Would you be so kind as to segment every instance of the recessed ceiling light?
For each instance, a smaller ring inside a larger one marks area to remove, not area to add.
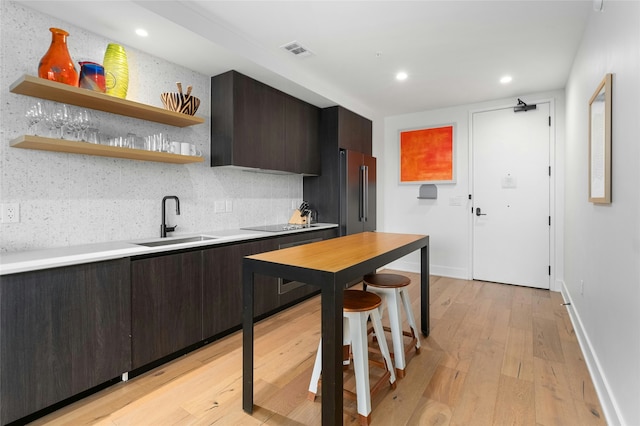
[[[140,29],[136,29],[135,32],[138,36],[145,37],[149,36],[148,35],[148,32],[146,30],[139,28]]]
[[[406,72],[402,71],[396,74],[396,79],[400,81],[406,80],[408,78],[408,74]]]
[[[512,77],[508,75],[504,75],[500,80],[500,83],[505,84],[510,83],[512,81]]]

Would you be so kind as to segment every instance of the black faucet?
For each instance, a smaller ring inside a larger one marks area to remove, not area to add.
[[[162,200],[162,221],[160,233],[160,237],[166,237],[168,232],[172,232],[176,230],[177,225],[172,227],[166,226],[166,216],[165,212],[166,208],[166,199],[174,199],[176,204],[176,215],[180,215],[180,204],[178,196],[165,196]]]

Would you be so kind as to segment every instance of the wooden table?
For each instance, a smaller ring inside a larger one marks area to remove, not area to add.
[[[424,336],[429,336],[429,237],[424,235],[366,232],[249,256],[243,259],[243,410],[251,415],[253,411],[254,325],[254,274],[268,275],[315,285],[321,287],[322,339],[322,425],[343,424],[343,382],[342,363],[343,291],[346,284],[419,249],[421,261],[421,329]]]

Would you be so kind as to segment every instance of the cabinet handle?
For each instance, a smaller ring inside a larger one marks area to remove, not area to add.
[[[359,219],[361,222],[365,221],[365,205],[366,183],[366,166],[362,165],[360,167],[360,183],[359,188],[360,192],[359,207]]]
[[[368,173],[368,166],[364,166],[364,170],[363,191],[364,219],[365,223],[368,219],[368,198],[369,200],[368,193],[369,189],[368,178],[369,174]]]

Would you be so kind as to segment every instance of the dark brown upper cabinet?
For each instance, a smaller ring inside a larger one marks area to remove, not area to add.
[[[372,121],[340,106],[322,108],[319,131],[321,167],[320,176],[308,176],[303,179],[303,191],[304,197],[317,212],[317,217],[319,221],[331,223],[341,223],[340,189],[342,184],[340,169],[340,149],[360,152],[371,157],[372,153]]]
[[[328,126],[329,132],[333,132],[334,137],[338,144],[338,148],[360,152],[368,155],[372,155],[372,122],[369,120],[357,114],[342,107],[337,107],[326,108],[324,125]]]
[[[284,155],[285,161],[285,169],[295,173],[311,175],[318,175],[320,171],[319,148],[319,131],[320,109],[301,100],[291,97],[287,97],[285,105],[285,128],[286,142]]]
[[[234,166],[313,175],[319,174],[320,169],[318,139],[319,116],[320,110],[316,107],[235,71],[230,71],[211,78],[211,166]]]

